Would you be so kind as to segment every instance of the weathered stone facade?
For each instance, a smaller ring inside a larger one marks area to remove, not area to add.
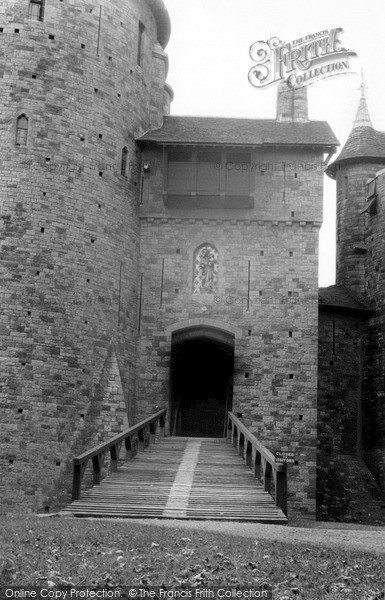
[[[337,204],[336,267],[336,283],[347,287],[358,297],[365,298],[367,285],[366,272],[366,215],[362,213],[366,205],[366,182],[375,176],[376,172],[383,167],[380,162],[367,162],[363,161],[356,164],[342,164],[336,174]]]
[[[274,149],[244,146],[237,152],[251,151],[251,161],[246,163],[234,158],[234,149],[221,145],[222,153],[232,152],[232,162],[208,163],[203,183],[199,178],[201,166],[196,164],[197,188],[178,196],[178,182],[171,181],[174,167],[168,164],[168,157],[178,151],[178,145],[161,141],[151,131],[138,141],[142,148],[142,164],[147,166],[142,189],[140,263],[142,297],[139,321],[137,419],[167,406],[172,422],[173,334],[195,328],[223,330],[234,336],[234,364],[232,382],[232,408],[271,451],[294,450],[297,462],[289,468],[289,514],[314,518],[315,510],[318,320],[318,234],[322,219],[323,151],[305,148],[300,142],[291,150],[278,143]],[[196,293],[194,282],[197,249],[208,245],[216,250],[215,258],[218,262],[213,293]],[[251,180],[250,193],[251,202],[237,208],[226,191],[226,176],[236,168],[249,172]],[[210,176],[210,169],[218,173],[223,196],[214,198],[200,188]],[[206,131],[215,125],[203,119],[192,119],[191,127]],[[178,118],[169,118],[158,135],[168,137],[168,128],[179,127]],[[190,150],[198,156],[205,151],[205,146],[184,142],[183,151]],[[189,119],[183,119],[184,135],[188,138]],[[217,127],[227,128],[227,121],[218,119]],[[182,168],[185,177],[189,177],[186,162]],[[216,144],[212,143],[209,151],[214,152]]]
[[[352,514],[354,501],[343,477],[338,494],[333,488],[334,474],[340,472],[358,482],[365,467],[353,460],[364,458],[378,482],[385,486],[385,446],[383,332],[384,328],[383,233],[384,174],[377,175],[377,205],[367,198],[366,179],[373,178],[385,162],[381,136],[373,130],[361,100],[359,119],[345,148],[329,171],[337,180],[337,286],[344,290],[338,301],[329,296],[318,317],[318,235],[322,220],[323,160],[338,144],[327,124],[308,120],[306,91],[279,86],[276,120],[168,117],[172,91],[166,83],[168,63],[164,50],[171,29],[162,0],[56,3],[46,0],[42,20],[31,18],[29,2],[0,0],[0,149],[0,260],[1,294],[0,333],[0,398],[3,423],[0,444],[2,510],[48,510],[69,498],[71,457],[162,407],[168,408],[168,433],[217,436],[225,434],[225,411],[232,408],[270,450],[294,450],[295,464],[289,466],[289,515],[315,519],[317,450],[318,454],[318,517],[344,518]]]
[[[355,316],[353,310],[345,312],[335,311],[321,311],[319,322],[319,339],[320,351],[319,374],[319,397],[318,408],[320,420],[318,440],[321,454],[330,459],[333,455],[348,454],[356,455],[360,449],[362,435],[360,429],[362,405],[362,383],[363,371],[361,346],[362,342],[362,317],[359,313]]]
[[[161,2],[132,0],[123,2],[45,2],[44,20],[29,19],[29,1],[0,1],[0,96],[1,110],[0,133],[1,160],[0,179],[1,222],[0,229],[1,308],[0,393],[2,412],[1,455],[1,480],[2,510],[21,505],[31,510],[47,509],[56,503],[61,480],[65,479],[67,492],[69,461],[77,451],[127,426],[128,405],[134,389],[133,371],[137,317],[139,225],[138,210],[139,167],[135,135],[160,122],[171,93],[164,90],[167,61],[159,42],[166,44],[169,31],[168,16]],[[19,139],[17,127],[20,114],[28,120],[27,140]],[[139,22],[143,30],[140,50],[138,46]],[[126,161],[125,173],[122,164],[123,147]]]
[[[178,329],[201,326],[214,327],[235,333],[233,396],[233,411],[241,413],[245,421],[271,451],[282,449],[295,451],[298,463],[289,469],[291,506],[313,514],[315,507],[317,336],[317,257],[318,229],[314,224],[254,222],[188,219],[178,222],[151,218],[142,223],[142,243],[141,262],[143,273],[143,304],[138,355],[138,418],[169,405],[171,342],[172,332]],[[218,295],[210,297],[192,295],[192,270],[194,250],[206,239],[219,249],[220,267]],[[163,299],[160,307],[162,259],[165,264]],[[249,267],[251,277],[248,309],[248,279]]]
[[[336,285],[321,291],[319,342],[319,382],[318,405],[319,448],[318,463],[318,514],[320,518],[348,519],[385,523],[384,501],[385,481],[384,356],[383,349],[384,307],[384,220],[383,209],[384,185],[382,180],[385,161],[385,134],[373,130],[363,93],[351,134],[336,161],[329,166],[327,173],[337,181],[337,262]]]
[[[384,278],[385,268],[384,258],[385,254],[384,240],[385,222],[384,200],[385,196],[385,173],[383,169],[378,172],[375,180],[376,190],[375,203],[371,210],[366,212],[366,243],[367,247],[366,260],[366,295],[373,308],[374,314],[370,321],[366,337],[366,347],[365,398],[363,418],[363,437],[364,457],[376,479],[385,491],[385,392],[384,388],[385,372],[384,340],[385,334],[385,282]],[[366,204],[369,202],[365,197]]]

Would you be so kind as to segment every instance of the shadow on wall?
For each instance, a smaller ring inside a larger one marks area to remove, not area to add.
[[[342,455],[336,458],[325,457],[324,466],[319,462],[317,473],[317,508],[316,519],[320,521],[328,521],[362,523],[374,525],[385,525],[385,497],[382,493],[365,463],[356,456]]]
[[[80,415],[82,423],[80,428],[75,434],[75,439],[67,456],[67,460],[59,479],[55,487],[55,493],[48,499],[40,498],[40,506],[37,510],[44,507],[45,512],[51,512],[71,501],[71,491],[73,472],[72,459],[77,455],[94,446],[107,441],[112,437],[129,427],[127,410],[115,346],[111,344],[100,375],[99,382],[95,385],[92,399],[86,412]],[[109,457],[106,457],[105,468],[108,468]],[[87,486],[87,474],[84,480]]]

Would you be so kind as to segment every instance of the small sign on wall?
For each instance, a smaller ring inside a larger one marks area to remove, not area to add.
[[[275,456],[275,462],[278,463],[287,463],[294,464],[295,460],[295,454],[294,452],[286,451],[276,451]]]

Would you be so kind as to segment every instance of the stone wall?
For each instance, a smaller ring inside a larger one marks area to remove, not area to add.
[[[138,218],[139,177],[135,136],[150,126],[150,102],[153,116],[160,100],[149,98],[156,69],[156,85],[163,87],[152,49],[158,49],[155,18],[146,3],[138,0],[110,1],[45,2],[44,22],[28,19],[28,1],[1,1],[0,6],[0,103],[1,107],[0,140],[2,155],[0,162],[0,253],[2,282],[0,324],[0,394],[2,417],[0,452],[2,509],[47,510],[60,501],[63,489],[67,494],[70,484],[70,458],[90,444],[103,439],[127,426],[127,413],[135,382],[133,369],[137,320],[139,227]],[[27,145],[16,146],[16,121],[22,113],[28,117]],[[138,21],[144,25],[142,65],[137,65]],[[127,147],[126,173],[122,173],[122,148]]]
[[[360,452],[361,439],[360,422],[361,417],[363,365],[362,347],[363,323],[362,317],[336,311],[332,312],[321,311],[319,321],[319,366],[318,401],[318,439],[320,455],[326,460],[335,454],[350,454],[355,455]]]
[[[383,174],[377,177],[378,200],[365,212],[368,206],[366,185],[368,180],[374,177],[381,164],[363,162],[340,166],[337,173],[337,281],[359,297],[374,312],[365,319],[345,311],[321,312],[319,334],[318,436],[317,505],[317,517],[324,519],[366,521],[369,514],[377,522],[383,520],[381,494],[375,483],[385,490],[384,355],[383,351],[385,291],[384,278],[384,221],[383,200],[385,189]],[[359,495],[353,492],[361,489]]]
[[[371,320],[365,340],[366,361],[365,376],[365,390],[363,420],[363,434],[364,456],[378,482],[385,492],[385,392],[384,388],[385,372],[384,340],[385,336],[385,280],[384,276],[385,270],[384,258],[385,254],[385,243],[384,239],[385,221],[384,201],[385,195],[385,173],[383,169],[377,176],[377,189],[378,197],[373,210],[367,215],[366,232],[367,253],[366,258],[366,294],[374,309],[374,315]]]
[[[139,319],[137,417],[141,418],[170,403],[170,366],[172,333],[180,328],[198,326],[217,327],[235,335],[233,398],[233,411],[242,413],[245,422],[272,451],[286,449],[296,451],[296,464],[289,468],[289,514],[315,518],[317,354],[318,298],[317,292],[318,240],[322,200],[322,170],[316,169],[290,172],[284,183],[282,170],[258,171],[255,179],[254,208],[221,210],[166,209],[163,203],[163,151],[144,150],[142,160],[152,165],[143,185],[141,213],[141,310]],[[218,286],[215,293],[193,293],[194,251],[206,242],[218,250]],[[260,156],[261,164],[289,163],[297,164],[303,161],[320,166],[322,157],[301,153],[272,153]]]
[[[349,481],[349,471],[341,457],[357,457],[362,455],[362,401],[363,367],[362,340],[364,325],[362,317],[339,311],[329,309],[329,311],[321,310],[319,320],[318,394],[318,414],[317,495],[317,518],[324,520],[349,520],[351,502],[347,494],[347,485]]]
[[[365,163],[363,160],[360,164],[340,165],[336,173],[337,191],[337,227],[336,276],[336,283],[345,286],[358,296],[364,298],[366,291],[366,285],[365,252],[363,248],[366,242],[366,215],[362,213],[366,206],[366,181],[373,177],[378,170],[382,168],[380,164],[372,163]]]

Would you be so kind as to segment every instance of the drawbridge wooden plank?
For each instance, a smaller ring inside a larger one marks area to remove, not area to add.
[[[161,518],[231,520],[286,524],[287,519],[258,481],[254,477],[234,448],[223,439],[191,438],[164,438],[136,456],[132,461],[120,463],[118,471],[110,475],[97,486],[83,493],[82,498],[66,507],[61,513],[81,517],[94,516],[128,518]]]

